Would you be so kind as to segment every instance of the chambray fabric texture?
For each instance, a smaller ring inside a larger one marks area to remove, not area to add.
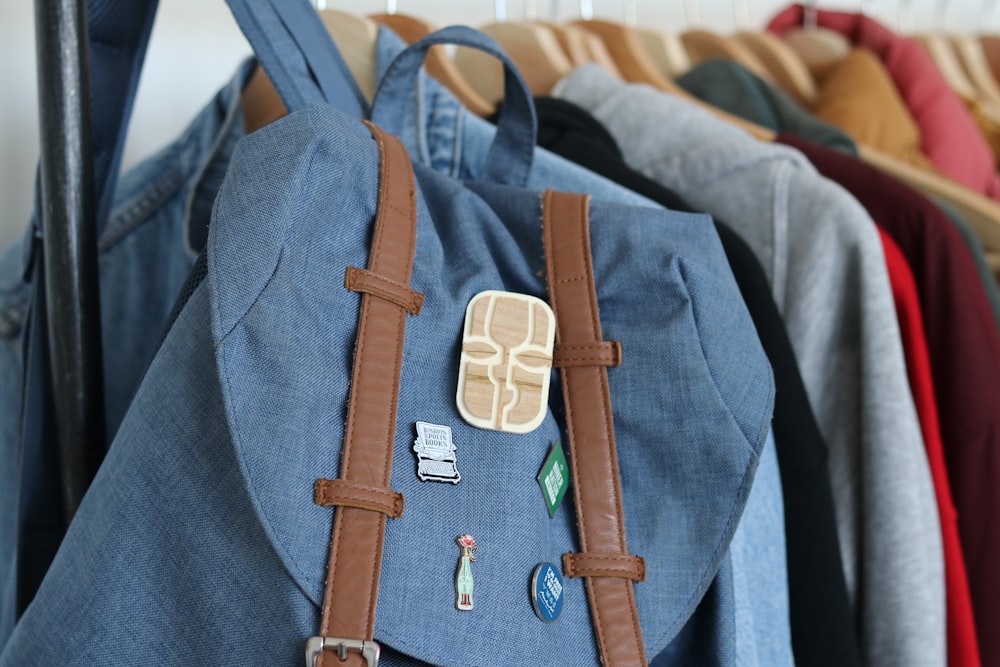
[[[715,601],[701,610],[702,615],[735,613],[733,626],[737,632],[736,664],[792,665],[787,574],[783,515],[772,511],[774,507],[783,508],[781,483],[776,456],[763,457],[744,517],[736,531],[733,545],[731,574],[736,584],[719,588]],[[372,109],[372,120],[387,125],[403,139],[414,159],[457,178],[481,179],[495,127],[467,111],[447,89],[430,77],[413,76],[415,85],[396,87],[398,94],[390,97],[379,94]],[[536,152],[526,187],[539,189],[550,188],[579,191],[578,165],[572,163],[573,169],[547,151]],[[379,78],[384,82],[390,63],[406,46],[388,28],[381,28],[376,56]],[[690,254],[719,253],[720,243],[689,247]],[[717,240],[717,233],[708,217],[702,217],[706,234]],[[728,260],[724,256],[713,258],[729,274]],[[402,78],[414,73],[399,71],[389,75]],[[723,622],[703,623],[718,628],[728,628]],[[716,568],[722,554],[713,554]],[[721,639],[703,640],[711,644],[719,644]],[[643,199],[645,205],[660,207],[653,202]]]
[[[676,192],[693,206],[731,222],[756,252],[771,282],[774,298],[782,311],[816,417],[830,448],[830,467],[846,581],[856,610],[866,660],[879,665],[943,665],[945,658],[944,582],[941,537],[929,468],[907,377],[887,272],[875,227],[863,208],[840,187],[822,178],[799,152],[757,141],[688,104],[646,86],[624,84],[595,66],[578,68],[558,85],[554,94],[586,109],[612,133],[630,166]]]
[[[122,265],[138,272],[145,269],[133,254],[151,253],[144,243],[156,243],[156,249],[180,261],[183,268],[172,275],[172,281],[139,289],[127,272],[110,275],[124,280],[105,281],[104,285],[114,285],[117,289],[134,288],[131,303],[149,303],[151,293],[163,307],[151,318],[140,321],[122,318],[111,332],[119,340],[128,339],[151,349],[159,339],[158,331],[172,297],[164,296],[175,292],[196,249],[201,247],[207,211],[226,165],[232,146],[242,129],[236,102],[238,86],[235,81],[189,130],[185,138],[134,172],[123,185],[122,207],[132,215],[117,215],[118,224],[112,223],[113,232],[102,252],[102,272],[114,248],[121,248]],[[604,197],[613,196],[634,201],[640,200],[579,169],[570,169],[570,179],[564,179],[560,186],[598,192]],[[114,369],[125,385],[130,377],[137,382],[148,357],[138,354]],[[12,324],[4,329],[17,332],[17,297],[5,301],[5,313]],[[534,166],[552,164],[553,177],[539,179],[550,183],[560,175],[558,160],[547,160],[542,152],[542,158]],[[138,232],[154,224],[159,233],[153,242]],[[109,411],[116,405],[123,411],[128,398],[109,400]],[[20,289],[18,281],[10,281],[14,292]],[[489,133],[481,132],[473,136],[489,139]],[[182,235],[191,238],[182,243]]]
[[[38,595],[3,652],[0,663],[129,664],[154,647],[163,664],[292,664],[317,625],[332,512],[311,503],[312,480],[335,475],[354,340],[353,321],[360,298],[341,287],[343,266],[365,264],[375,188],[374,144],[361,127],[324,106],[310,106],[242,139],[218,198],[209,241],[209,277],[189,302],[151,366],[111,451]],[[423,314],[408,321],[392,487],[407,496],[406,516],[388,525],[376,636],[388,646],[436,664],[464,664],[486,654],[501,664],[528,664],[542,646],[576,665],[593,663],[594,647],[581,583],[567,579],[567,605],[559,622],[546,626],[533,616],[523,592],[532,566],[573,548],[574,520],[568,504],[549,520],[534,477],[551,443],[562,436],[552,413],[530,438],[477,430],[462,423],[453,406],[459,336],[466,303],[474,292],[499,287],[545,297],[537,193],[484,184],[468,189],[417,164],[420,198],[414,287],[428,295]],[[684,625],[715,572],[687,572],[688,550],[712,542],[723,550],[734,529],[768,430],[773,387],[769,370],[720,249],[704,218],[593,203],[591,235],[604,333],[642,361],[610,372],[630,547],[647,558],[648,581],[635,587],[649,652],[656,655]],[[419,419],[452,425],[463,479],[458,486],[419,483],[414,473],[412,424]],[[475,613],[454,611],[455,534],[472,532],[479,541]],[[49,632],[53,620],[68,614],[79,621],[58,637]],[[472,219],[483,243],[467,243]],[[697,245],[716,249],[695,257],[685,251]],[[551,392],[555,415],[561,402],[558,382]],[[389,650],[384,664],[404,664]],[[505,512],[483,512],[484,506],[504,506]],[[663,369],[652,382],[647,369]]]
[[[173,303],[198,253],[204,248],[211,207],[229,163],[234,146],[244,132],[240,92],[255,64],[248,61],[205,107],[177,140],[124,175],[118,183],[109,223],[99,232],[99,259],[107,437],[110,444],[158,345]],[[17,463],[22,460],[21,418],[25,360],[24,321],[29,299],[29,285],[25,281],[25,239],[6,248],[0,266],[0,377],[4,380],[0,397],[0,495],[0,646],[15,623],[16,557],[19,544],[22,481]],[[546,187],[591,194],[600,200],[653,207],[653,203],[584,169],[539,149],[534,152],[532,180],[537,190]],[[413,131],[405,137],[414,158],[416,146],[430,146],[436,155],[469,146],[481,148],[461,163],[464,177],[476,177],[494,133],[477,126],[466,141],[453,142],[447,133],[451,128],[439,113],[429,120],[411,118]],[[379,43],[390,37],[394,55],[403,48],[393,33],[382,31]],[[449,140],[443,151],[434,137],[443,123]],[[380,60],[381,74],[392,59]],[[447,168],[439,161],[435,162],[435,169]],[[430,113],[427,107],[420,107],[420,113]]]
[[[234,145],[242,133],[242,114],[238,105],[239,93],[250,67],[245,65],[229,85],[223,88],[176,141],[123,176],[118,183],[115,203],[107,225],[99,233],[99,263],[101,291],[106,420],[110,442],[161,339],[165,319],[202,243],[187,240],[187,229],[197,227],[192,221],[207,220]],[[22,460],[21,419],[24,364],[24,321],[30,287],[25,280],[24,239],[9,246],[0,261],[0,372],[3,404],[0,413],[0,537],[0,646],[13,628],[19,524],[21,484],[18,462]]]

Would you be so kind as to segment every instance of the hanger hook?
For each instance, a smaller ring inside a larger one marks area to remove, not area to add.
[[[734,29],[737,31],[748,29],[751,25],[749,15],[749,8],[747,0],[733,0],[733,9]]]
[[[624,0],[623,5],[623,21],[625,25],[633,28],[637,26],[637,0]]]
[[[818,28],[818,19],[817,0],[809,0],[805,3],[803,15],[803,27],[810,30],[814,30]]]
[[[981,6],[980,15],[981,13],[981,23],[984,28],[988,25],[990,19],[996,8],[997,0],[984,0]]]
[[[579,6],[581,19],[586,20],[593,20],[594,16],[593,4],[593,0],[580,0]]]
[[[395,15],[397,12],[397,0],[386,0],[385,7],[385,13],[391,15]]]
[[[945,17],[949,4],[948,0],[940,0],[934,4],[935,27],[939,32],[944,30]]]
[[[500,22],[505,22],[507,18],[506,9],[506,0],[494,0],[494,7],[495,21],[499,23]]]
[[[686,27],[690,29],[693,26],[701,25],[699,8],[698,4],[698,0],[682,0],[685,14],[685,18],[687,25]]]
[[[912,32],[912,28],[914,23],[913,18],[913,0],[899,0],[897,11],[897,24],[898,30],[901,34],[905,34]],[[906,26],[908,22],[910,26],[909,30]]]
[[[532,22],[536,20],[537,16],[537,6],[535,0],[524,0],[524,8],[523,12],[525,22]]]

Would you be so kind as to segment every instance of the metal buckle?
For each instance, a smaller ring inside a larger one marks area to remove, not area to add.
[[[315,667],[320,654],[327,650],[335,651],[341,661],[346,661],[349,653],[360,653],[368,667],[377,667],[380,655],[380,646],[377,642],[369,640],[358,640],[329,637],[313,637],[308,640],[306,648],[306,667]]]

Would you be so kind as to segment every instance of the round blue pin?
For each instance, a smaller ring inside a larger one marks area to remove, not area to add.
[[[532,605],[537,616],[546,623],[554,622],[560,615],[563,607],[564,589],[561,575],[552,563],[541,563],[535,567],[532,576],[531,585]]]

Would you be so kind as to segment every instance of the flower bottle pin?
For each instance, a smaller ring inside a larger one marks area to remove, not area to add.
[[[475,540],[472,535],[465,534],[456,539],[461,549],[461,555],[456,578],[456,607],[460,610],[473,610],[473,596],[474,583],[471,569],[471,562],[474,562],[477,549]]]

